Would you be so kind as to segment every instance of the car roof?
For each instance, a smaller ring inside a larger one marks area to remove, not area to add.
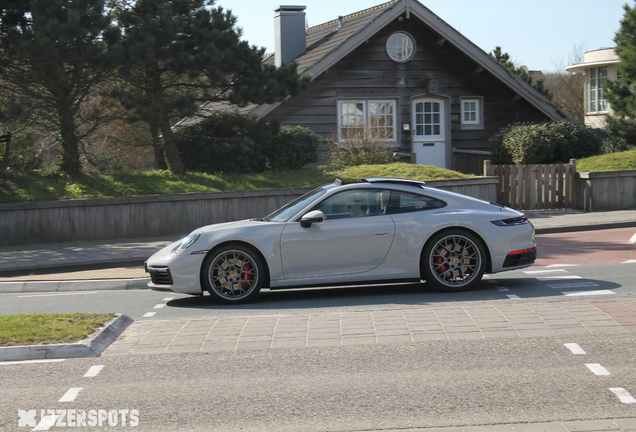
[[[408,186],[412,186],[421,187],[425,185],[424,181],[409,179],[400,178],[384,177],[372,177],[360,179],[362,183],[367,183],[374,184],[381,183],[396,184]],[[345,183],[338,179],[336,181],[336,185],[344,185]]]

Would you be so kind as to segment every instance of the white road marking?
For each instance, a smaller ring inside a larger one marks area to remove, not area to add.
[[[635,244],[636,244],[636,234],[634,234],[629,240],[630,243]]]
[[[586,364],[586,365],[595,375],[600,376],[609,376],[610,374],[608,370],[601,365],[599,364]]]
[[[145,314],[144,313],[143,317],[152,317],[157,313],[155,312],[149,312]]]
[[[580,346],[579,344],[575,343],[567,343],[563,345],[573,353],[571,354],[579,355],[583,355],[587,354]]]
[[[0,366],[7,365],[29,364],[40,363],[51,363],[62,362],[66,360],[64,359],[43,359],[39,360],[34,360],[14,361],[0,362]]]
[[[154,306],[154,309],[160,309],[166,306],[166,304],[158,304]]]
[[[70,388],[66,393],[58,402],[62,403],[63,402],[71,402],[75,400],[75,399],[78,395],[83,389],[84,388]]]
[[[636,398],[633,397],[628,391],[623,388],[609,388],[609,390],[617,396],[621,402],[627,404],[636,403]]]
[[[547,281],[572,280],[570,279],[584,279],[580,276],[574,275],[568,275],[566,276],[560,276],[546,277],[542,277],[536,278],[537,280],[542,282]]]
[[[550,273],[556,273],[563,272],[568,273],[567,270],[561,269],[552,269],[548,270],[536,270],[524,271],[524,273],[529,275],[533,274]]]
[[[488,280],[487,282],[491,284],[497,284],[500,282],[497,280]]]
[[[509,289],[508,289],[504,287],[497,287],[496,289],[501,292],[509,292]]]
[[[512,294],[510,294],[506,296],[510,299],[520,299],[520,297],[516,295]]]
[[[55,425],[59,416],[56,414],[49,414],[45,416],[44,416],[36,426],[33,430],[34,431],[48,430]]]
[[[592,282],[580,282],[578,283],[574,283],[552,284],[548,284],[549,287],[555,289],[579,288],[585,288],[596,287],[600,286]]]
[[[636,263],[636,259],[632,259],[622,262],[622,264],[632,264]]]
[[[596,290],[594,291],[578,291],[566,292],[562,292],[563,295],[568,296],[585,296],[606,295],[613,295],[616,293],[610,290]]]
[[[174,299],[174,297],[167,297],[162,300],[163,301],[170,301]]]
[[[545,267],[577,267],[580,265],[574,264],[552,264]]]
[[[88,371],[87,371],[83,377],[88,377],[88,378],[97,376],[101,371],[104,367],[104,365],[94,365],[96,366],[91,366]]]
[[[39,294],[27,295],[17,296],[17,298],[41,297],[59,296],[80,295],[91,294],[95,294],[98,292],[73,292],[71,293],[64,293],[44,294]]]

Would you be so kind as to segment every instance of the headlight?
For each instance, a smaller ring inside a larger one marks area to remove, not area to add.
[[[191,246],[201,237],[202,233],[203,232],[195,232],[184,238],[181,243],[174,251],[176,253],[180,253],[182,252]]]

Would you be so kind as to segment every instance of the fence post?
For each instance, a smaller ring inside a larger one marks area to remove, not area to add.
[[[492,175],[491,168],[491,161],[489,160],[484,160],[483,165],[483,175],[486,176],[490,176]]]
[[[570,180],[571,190],[571,201],[570,208],[574,209],[577,207],[578,201],[577,178],[576,159],[573,158],[569,160],[571,167],[570,176],[571,176]]]

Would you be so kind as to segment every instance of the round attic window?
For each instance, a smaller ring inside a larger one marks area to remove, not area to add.
[[[407,62],[413,57],[415,50],[415,43],[412,37],[406,33],[402,32],[396,32],[389,37],[386,45],[387,53],[391,59],[397,62]]]

